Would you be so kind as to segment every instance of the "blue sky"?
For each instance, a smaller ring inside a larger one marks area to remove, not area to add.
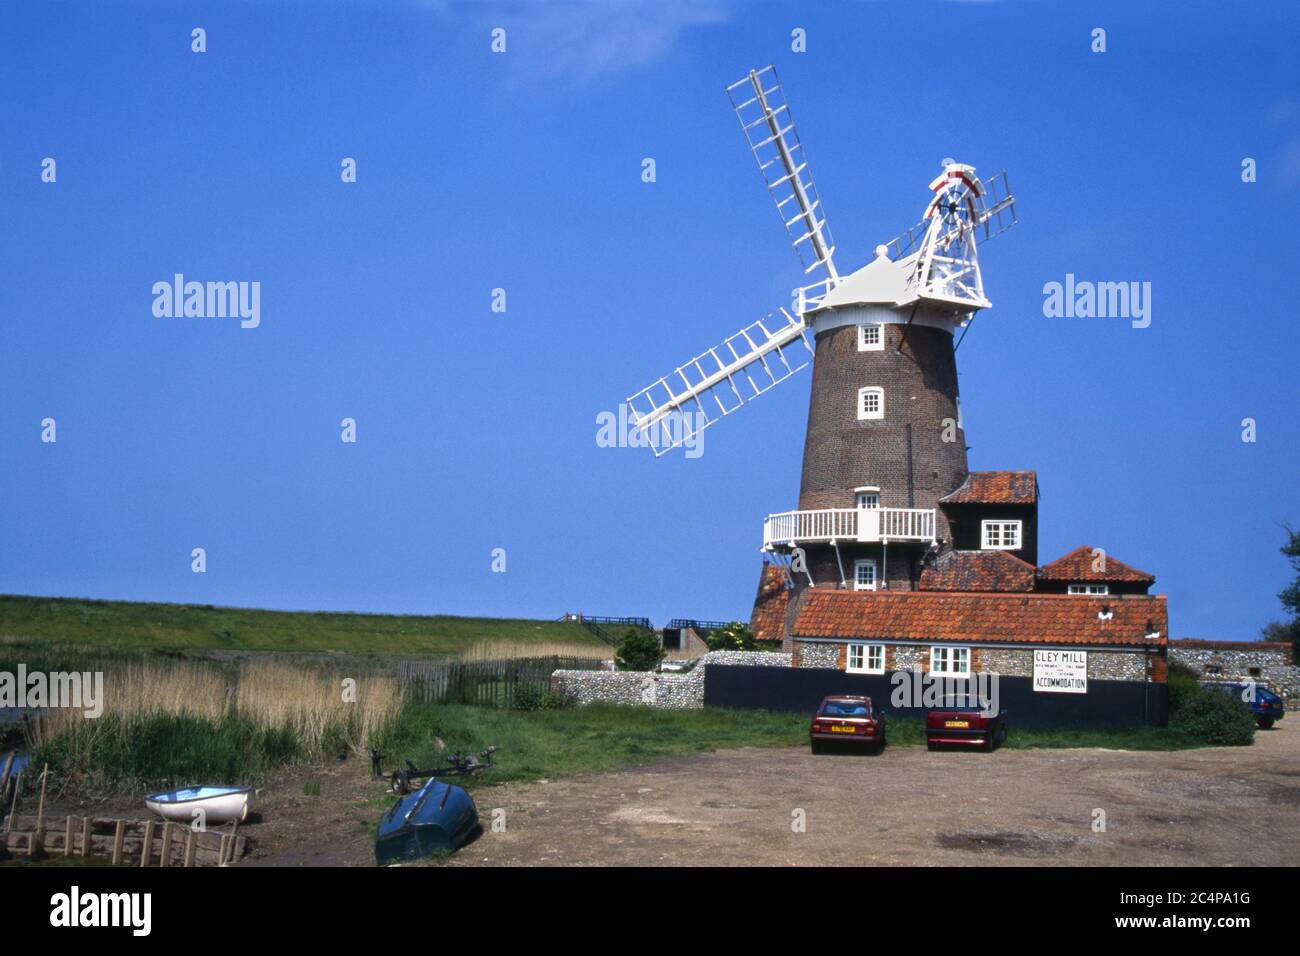
[[[7,3],[0,10],[0,256],[0,592],[298,608],[553,617],[566,612],[745,618],[758,580],[762,516],[795,507],[810,375],[807,370],[707,433],[702,458],[597,447],[595,417],[687,358],[783,304],[802,277],[722,91],[751,67],[777,63],[836,235],[842,272],[918,218],[942,157],[1010,171],[1022,222],[981,257],[993,309],[981,315],[957,356],[973,469],[1036,468],[1043,492],[1039,554],[1045,562],[1085,542],[1157,575],[1175,635],[1247,640],[1281,611],[1274,595],[1287,581],[1279,521],[1299,522],[1296,275],[1300,255],[1300,18],[1294,5],[1140,4],[972,3],[325,3]],[[261,323],[153,316],[151,286],[180,272],[192,279],[261,282]],[[1043,284],[1065,278],[1152,283],[1152,323],[1043,317]],[[507,53],[489,52],[492,28],[506,28]],[[356,158],[358,182],[340,182],[342,158]],[[342,418],[357,420],[358,442],[340,442]],[[206,548],[208,572],[191,573],[192,548]],[[1090,52],[1092,28],[1107,29],[1107,52]],[[1242,158],[1258,161],[1258,182],[1241,182]],[[57,444],[39,441],[44,418],[57,420]],[[192,28],[206,29],[207,53],[191,53]],[[1240,441],[1244,417],[1257,419],[1258,441]],[[792,29],[807,30],[807,53],[791,52]],[[657,182],[641,182],[642,158],[656,159]],[[507,312],[491,311],[491,289],[506,289]],[[57,160],[57,182],[41,182],[43,158]],[[506,574],[490,568],[496,547],[507,549]]]

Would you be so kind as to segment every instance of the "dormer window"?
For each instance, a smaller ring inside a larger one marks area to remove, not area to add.
[[[1022,520],[985,520],[981,522],[982,534],[982,550],[1017,550],[1021,548],[1022,536]]]
[[[858,395],[858,420],[865,420],[884,419],[884,399],[883,388],[873,386],[860,389]]]
[[[1109,594],[1109,589],[1107,584],[1072,583],[1068,585],[1068,593],[1072,595],[1082,595],[1103,596]]]
[[[883,351],[884,345],[883,324],[872,323],[858,325],[858,351]]]

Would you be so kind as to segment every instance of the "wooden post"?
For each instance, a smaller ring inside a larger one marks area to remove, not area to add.
[[[160,867],[170,867],[171,835],[172,822],[168,821],[163,823],[163,828],[161,842],[161,848]]]
[[[193,866],[195,853],[197,844],[196,834],[194,830],[190,829],[188,835],[185,850],[183,867],[189,868]]]
[[[82,832],[81,857],[89,857],[91,853],[92,817],[84,816],[82,822]]]
[[[37,821],[35,833],[35,840],[42,850],[44,849],[44,836],[45,836],[43,816],[48,776],[48,763],[45,763],[43,769],[41,777],[42,782],[38,808]]]
[[[218,856],[218,866],[226,866],[227,845],[231,838],[229,834],[222,833]]]
[[[10,812],[6,822],[6,832],[12,832],[14,819],[19,798],[20,788],[18,779],[16,777],[13,789],[14,790]]]
[[[73,835],[74,815],[68,815],[65,821],[65,825],[63,855],[68,856],[72,855],[73,849]]]
[[[140,866],[144,867],[148,866],[152,853],[152,846],[155,822],[151,819],[146,821],[144,833]]]
[[[125,833],[125,820],[118,819],[115,826],[114,841],[111,859],[112,865],[120,865],[122,861]]]
[[[0,801],[2,801],[8,792],[8,787],[11,775],[11,770],[15,757],[15,752],[11,750],[5,761],[3,770],[0,770]]]

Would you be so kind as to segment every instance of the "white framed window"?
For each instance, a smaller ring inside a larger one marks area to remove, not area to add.
[[[856,505],[858,509],[863,509],[874,510],[879,509],[879,492],[871,492],[864,491],[856,493]]]
[[[858,395],[858,416],[859,420],[874,419],[882,419],[884,415],[884,396],[882,387],[871,386],[860,389]]]
[[[1095,584],[1077,583],[1068,585],[1068,593],[1072,595],[1109,595],[1109,589],[1107,584]]]
[[[948,676],[968,676],[970,672],[969,666],[970,648],[962,647],[934,646],[931,650],[930,673],[941,674]]]
[[[871,324],[863,324],[858,326],[858,351],[880,351],[884,349],[884,341],[883,324],[873,323]]]
[[[876,563],[875,559],[859,559],[854,561],[853,570],[853,582],[854,590],[873,590],[877,589]]]
[[[981,522],[982,532],[982,548],[986,550],[1018,550],[1021,546],[1021,538],[1022,522],[1018,520],[1011,521],[995,520],[985,520]]]
[[[864,644],[848,644],[848,650],[846,662],[846,669],[851,672],[878,674],[884,674],[884,644]]]

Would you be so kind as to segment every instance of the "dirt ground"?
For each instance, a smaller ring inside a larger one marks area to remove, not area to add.
[[[479,797],[480,815],[488,817],[493,806],[505,809],[506,832],[488,833],[452,859],[452,865],[698,865],[890,865],[1036,864],[1125,865],[1295,865],[1300,855],[1300,723],[1283,721],[1275,730],[1257,733],[1255,746],[1166,753],[1066,750],[930,752],[920,747],[892,748],[878,756],[812,756],[804,749],[722,751],[637,770],[562,781],[502,787]],[[1105,832],[1093,832],[1095,809],[1105,810]],[[800,809],[806,824],[804,833],[791,829]]]
[[[880,756],[848,754],[813,757],[805,748],[723,750],[621,771],[563,779],[477,788],[474,795],[487,832],[444,865],[960,865],[974,863],[998,865],[1296,865],[1300,853],[1300,718],[1257,733],[1254,746],[1164,753],[1085,750],[926,751],[923,747],[890,747]],[[254,840],[254,850],[239,865],[314,866],[373,866],[373,824],[392,800],[368,774],[368,761],[352,759],[322,768],[299,768],[256,796],[256,814],[240,831]],[[143,805],[95,807],[96,811],[146,817]],[[88,812],[54,799],[47,813]],[[493,810],[504,811],[505,832],[492,831]],[[1093,830],[1094,810],[1105,811],[1105,832]],[[319,797],[303,791],[307,782],[319,785]]]
[[[893,747],[878,756],[811,756],[805,748],[726,750],[618,772],[479,789],[475,795],[487,832],[445,865],[961,865],[966,864],[1047,865],[1295,865],[1300,853],[1300,718],[1257,733],[1255,746],[1166,753],[1070,750],[929,753],[923,747]],[[380,792],[359,763],[352,761],[310,777],[321,782],[321,798],[305,797],[300,784],[263,795],[264,822],[246,828],[260,843],[248,865],[371,865],[372,851],[366,825],[382,812],[369,803]],[[491,832],[492,812],[504,810],[505,832]],[[1105,832],[1092,829],[1096,809],[1105,811]],[[804,832],[791,828],[801,810]]]

